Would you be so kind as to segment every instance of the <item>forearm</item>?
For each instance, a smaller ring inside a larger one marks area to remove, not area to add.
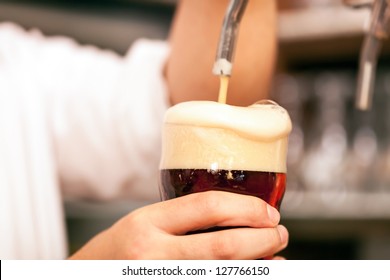
[[[171,31],[170,38],[172,53],[167,63],[166,76],[172,104],[188,100],[217,100],[219,84],[219,79],[212,74],[212,70],[223,19],[229,0],[201,0],[197,1],[189,0],[181,0]],[[274,68],[276,49],[276,0],[250,0],[243,17],[240,26],[227,102],[236,105],[247,105],[267,96],[269,89]]]

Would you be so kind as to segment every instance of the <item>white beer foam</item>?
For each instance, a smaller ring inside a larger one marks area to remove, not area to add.
[[[276,104],[255,104],[248,107],[240,107],[209,101],[192,101],[178,104],[170,108],[165,115],[165,123],[163,133],[163,152],[160,167],[162,169],[186,168],[207,169],[244,170],[279,172],[286,172],[287,139],[292,127],[290,117],[285,109]]]

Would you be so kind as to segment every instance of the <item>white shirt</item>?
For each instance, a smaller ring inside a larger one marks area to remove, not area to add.
[[[64,197],[106,200],[127,197],[158,200],[157,174],[160,151],[160,134],[163,115],[168,106],[166,88],[162,74],[164,62],[169,51],[167,43],[142,40],[136,42],[125,57],[90,46],[81,46],[69,38],[59,37],[46,38],[38,31],[26,31],[12,23],[2,23],[0,27],[0,259],[61,259],[67,257],[67,249],[63,208]]]

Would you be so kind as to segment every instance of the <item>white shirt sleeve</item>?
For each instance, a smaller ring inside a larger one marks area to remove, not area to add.
[[[37,31],[27,32],[16,26],[9,24],[11,45],[10,50],[21,71],[28,72],[36,82],[33,86],[38,87],[39,91],[43,92],[44,106],[51,131],[53,148],[57,162],[57,168],[63,192],[67,197],[103,200],[117,198],[124,198],[158,200],[158,166],[160,154],[160,138],[163,115],[168,106],[167,91],[163,76],[164,63],[169,51],[168,43],[143,40],[136,41],[124,58],[110,51],[101,50],[91,46],[81,46],[72,40],[64,37],[47,38]]]

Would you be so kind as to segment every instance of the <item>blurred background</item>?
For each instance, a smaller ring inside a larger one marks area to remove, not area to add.
[[[354,106],[359,55],[365,30],[369,21],[370,9],[352,9],[343,5],[342,0],[278,0],[279,10],[279,56],[272,97],[288,110],[292,118],[294,128],[290,138],[288,161],[288,186],[282,208],[283,222],[290,230],[290,245],[282,254],[290,259],[390,259],[390,49],[386,40],[382,49],[378,65],[372,111],[367,112],[357,111]],[[124,54],[134,40],[140,37],[163,39],[167,37],[176,2],[175,0],[38,0],[0,0],[0,21],[13,21],[27,28],[38,28],[46,35],[63,35],[72,37],[82,44],[91,44]],[[67,203],[66,207],[70,252],[74,251],[93,235],[112,224],[115,220],[132,210],[148,203],[147,201],[128,201],[108,204],[80,203]]]

